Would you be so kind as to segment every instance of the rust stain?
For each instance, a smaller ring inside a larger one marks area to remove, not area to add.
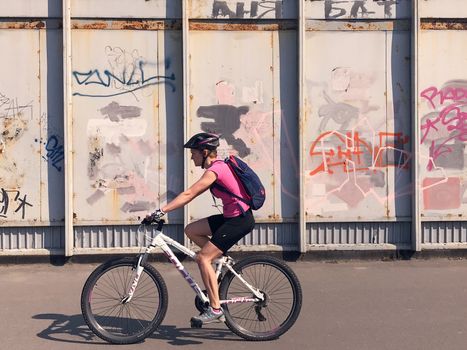
[[[208,22],[192,21],[189,25],[189,30],[204,31],[272,31],[292,29],[296,29],[296,23],[293,23],[286,21],[279,23],[264,23],[260,24],[256,23],[227,23],[219,22],[221,23]]]
[[[446,20],[442,21],[438,20],[422,20],[421,24],[420,26],[422,30],[467,30],[467,21],[463,19],[458,19],[460,20]]]
[[[9,21],[1,22],[0,25],[0,29],[41,29],[46,27],[46,25],[45,21],[41,21],[34,20],[30,21]]]
[[[102,20],[98,21],[88,20],[72,20],[72,29],[96,29],[103,30],[101,29],[116,30],[153,30],[176,29],[181,29],[181,21],[177,20],[142,20],[137,19],[133,20]]]

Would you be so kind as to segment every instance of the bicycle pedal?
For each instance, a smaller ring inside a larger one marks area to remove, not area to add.
[[[191,321],[190,319],[191,328],[202,328],[203,324],[203,322],[199,320],[192,319]]]

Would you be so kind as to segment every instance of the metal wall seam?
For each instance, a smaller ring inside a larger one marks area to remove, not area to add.
[[[64,92],[64,137],[65,157],[64,161],[65,167],[65,256],[73,256],[74,241],[73,218],[73,162],[72,137],[73,131],[72,110],[71,71],[72,73],[71,60],[71,0],[63,0],[62,4],[63,8],[63,66]]]
[[[184,116],[183,120],[184,126],[183,131],[185,141],[188,136],[190,115],[189,117],[189,103],[190,99],[189,82],[190,84],[189,75],[189,6],[188,2],[191,0],[182,0],[182,39],[183,45],[182,49],[183,73],[183,112]],[[187,188],[188,182],[188,173],[190,157],[184,156],[184,167],[183,171],[184,175],[184,188]],[[184,208],[184,223],[188,223],[190,218],[189,207],[187,204]],[[190,244],[188,237],[184,235],[183,243],[188,248]],[[185,149],[182,154],[186,154]]]
[[[414,0],[412,12],[412,41],[411,45],[412,65],[412,144],[412,179],[414,195],[413,194],[412,209],[412,247],[414,251],[421,251],[421,235],[420,198],[419,167],[419,129],[418,106],[418,42],[420,26],[419,11],[419,0]]]
[[[305,193],[304,178],[304,156],[303,151],[305,146],[304,141],[305,105],[305,93],[304,89],[305,85],[305,63],[304,56],[305,34],[305,12],[304,8],[305,6],[304,1],[300,0],[298,3],[298,41],[299,39],[298,48],[298,73],[299,85],[298,89],[299,93],[298,107],[299,113],[298,131],[299,143],[299,221],[299,251],[302,253],[306,252],[306,238],[307,232],[306,228],[305,199],[301,194]]]

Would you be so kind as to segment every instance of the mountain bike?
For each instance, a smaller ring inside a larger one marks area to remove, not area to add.
[[[154,248],[159,247],[188,283],[195,293],[195,306],[201,314],[210,306],[206,291],[202,290],[182,264],[170,247],[170,245],[194,260],[196,253],[175,241],[162,233],[164,220],[159,220],[154,223],[157,227],[154,236],[147,239],[151,242],[135,257],[126,257],[109,260],[96,268],[87,279],[81,294],[81,307],[84,320],[95,335],[108,342],[118,344],[128,344],[140,342],[153,333],[162,322],[166,313],[168,304],[168,293],[165,281],[155,267],[148,263],[148,256]],[[225,255],[213,262],[219,284],[219,293],[224,314],[224,322],[231,331],[244,339],[254,341],[264,341],[277,338],[289,330],[298,318],[302,303],[302,291],[298,278],[291,268],[279,259],[265,255],[255,255],[236,262],[229,256]],[[191,321],[191,328],[201,328],[202,324]],[[139,225],[139,231],[144,225]]]

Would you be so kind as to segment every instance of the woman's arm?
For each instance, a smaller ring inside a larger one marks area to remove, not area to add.
[[[205,191],[215,182],[217,178],[216,174],[212,171],[205,171],[202,177],[188,189],[181,193],[174,199],[165,206],[160,209],[166,213],[168,212],[184,206],[196,197]]]

